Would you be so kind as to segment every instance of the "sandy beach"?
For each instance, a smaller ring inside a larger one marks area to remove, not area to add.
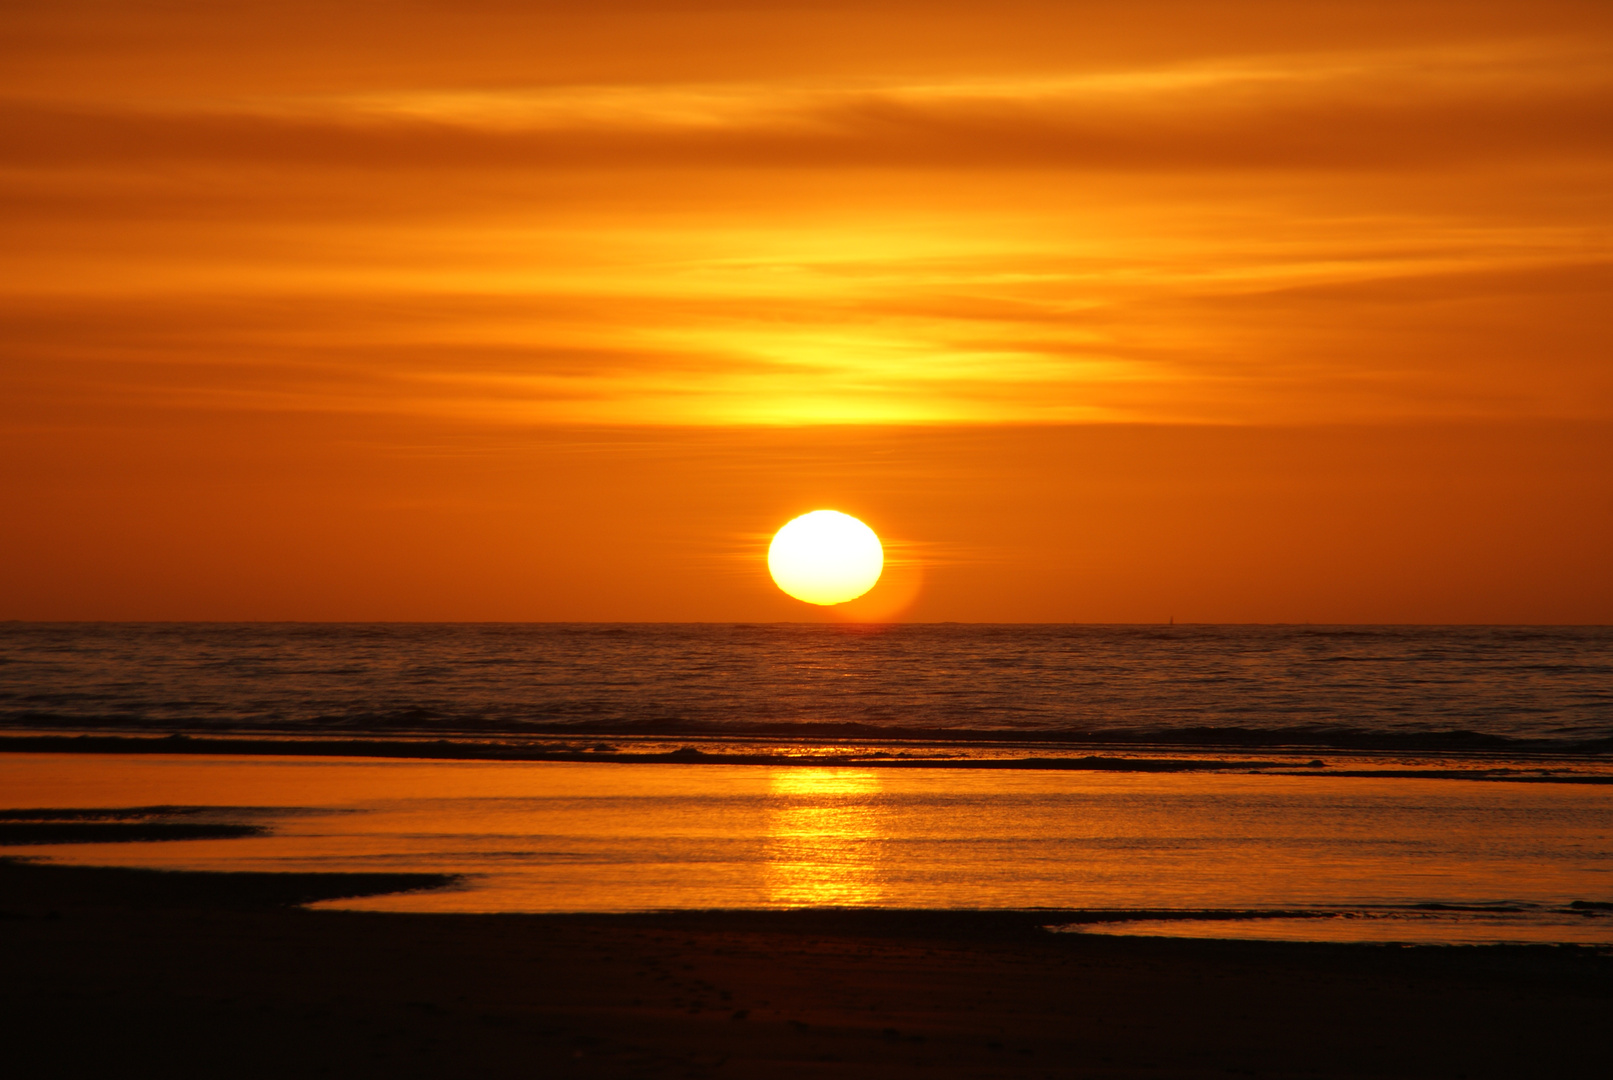
[[[1114,938],[1044,932],[1045,913],[876,911],[710,912],[626,915],[425,915],[306,910],[293,903],[432,883],[399,875],[207,874],[55,866],[0,861],[0,948],[7,959],[0,1008],[13,1075],[328,1076],[565,1075],[610,1077],[971,1076],[1316,1076],[1497,1077],[1600,1075],[1610,1043],[1606,1020],[1613,997],[1613,958],[1590,949],[1553,947],[1418,948]]]
[[[1331,1080],[1613,1077],[1613,231],[1613,0],[874,0],[8,1],[0,4],[0,942],[0,1080],[386,1078]]]

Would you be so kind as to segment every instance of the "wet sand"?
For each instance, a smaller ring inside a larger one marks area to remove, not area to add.
[[[1227,1075],[1485,1077],[1602,1075],[1613,1040],[1613,958],[1586,949],[1546,947],[1418,948],[1112,938],[1043,932],[1047,914],[865,911],[713,912],[640,915],[414,915],[308,910],[290,904],[435,883],[402,875],[200,874],[53,866],[0,861],[0,1014],[10,1075],[791,1077],[962,1076],[1223,1077]]]

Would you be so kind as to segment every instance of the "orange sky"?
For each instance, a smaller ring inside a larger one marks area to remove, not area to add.
[[[762,559],[768,533],[794,514],[829,505],[862,516],[890,542],[889,576],[853,614],[924,620],[1613,621],[1613,6],[1601,2],[678,3],[130,3],[24,0],[0,14],[0,618],[753,619],[819,617],[772,588]]]

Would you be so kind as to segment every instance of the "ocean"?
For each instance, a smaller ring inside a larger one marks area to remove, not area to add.
[[[121,843],[15,843],[0,853],[85,863],[200,869],[423,870],[461,875],[456,888],[346,902],[346,906],[396,910],[536,911],[845,906],[1035,909],[1073,932],[1432,942],[1529,941],[1613,945],[1613,630],[1596,628],[1216,627],[894,625],[8,625],[0,626],[0,798],[8,822],[233,823],[250,835]]]
[[[1169,747],[1284,747],[1376,752],[1432,751],[1595,756],[1613,754],[1613,627],[1419,627],[932,625],[21,624],[0,624],[0,727],[43,731],[463,738],[589,737],[942,740],[960,745],[1008,740]]]

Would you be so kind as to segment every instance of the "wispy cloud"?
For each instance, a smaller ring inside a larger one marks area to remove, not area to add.
[[[1228,8],[1244,29],[1232,34],[1190,3],[1093,8],[1027,3],[1024,27],[948,11],[917,36],[914,5],[832,6],[807,17],[739,5],[711,21],[674,3],[617,4],[610,20],[492,3],[483,13],[510,41],[413,7],[387,19],[302,12],[325,36],[289,33],[265,8],[160,19],[86,2],[16,8],[13,66],[0,81],[0,279],[9,407],[106,399],[151,408],[420,414],[512,423],[794,424],[798,423],[1319,422],[1415,417],[1610,415],[1605,279],[1613,257],[1613,41],[1594,5],[1364,5],[1352,18],[1310,25],[1281,4]],[[663,46],[704,26],[751,43],[682,68]],[[330,52],[370,34],[358,67]],[[847,51],[824,50],[850,24],[863,27]],[[874,63],[879,40],[901,63]]]

